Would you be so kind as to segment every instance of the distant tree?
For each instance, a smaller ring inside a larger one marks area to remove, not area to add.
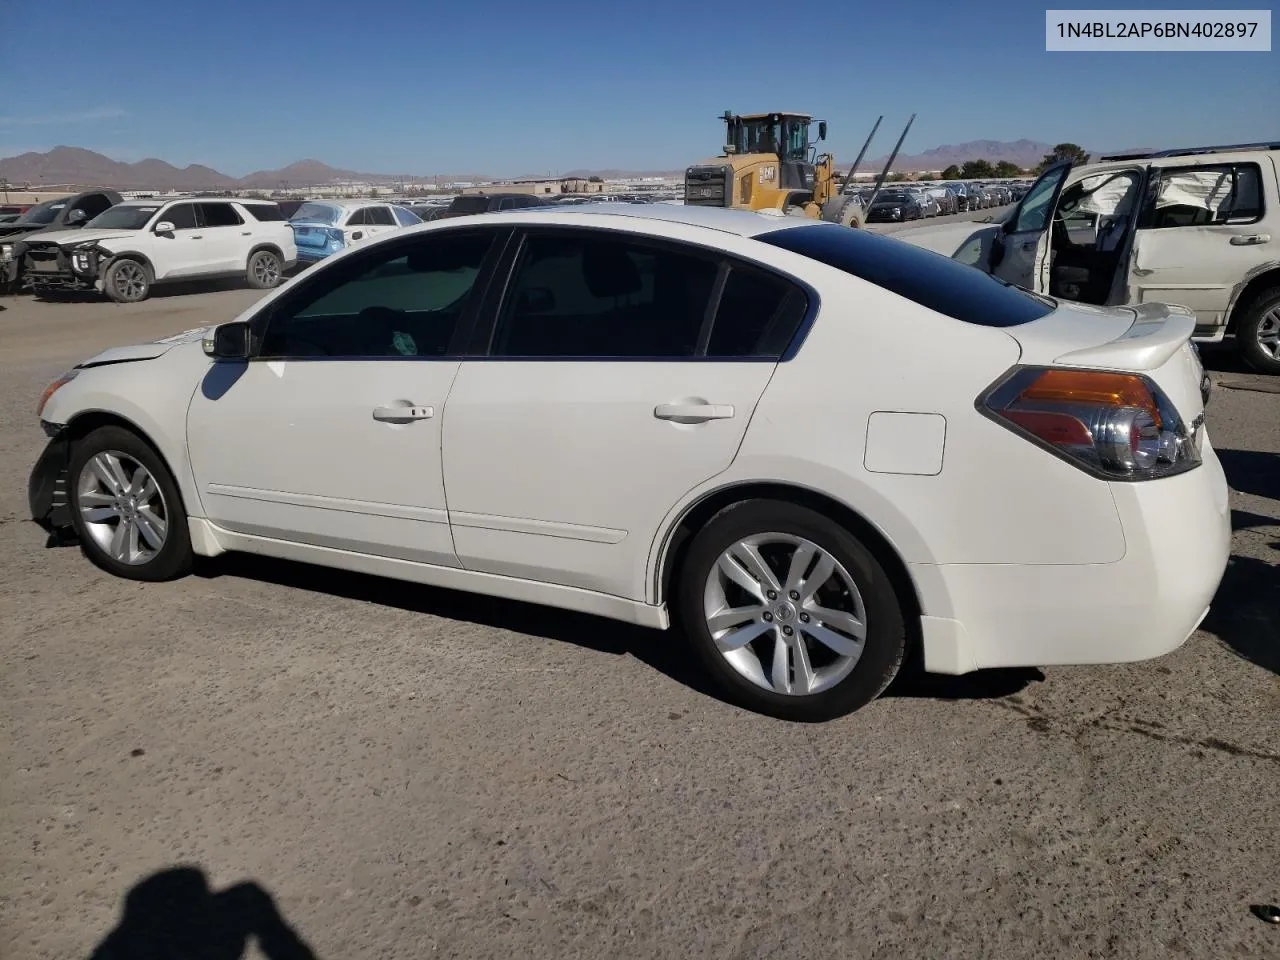
[[[603,179],[599,176],[593,175],[588,178],[589,182],[594,183],[602,183]]]
[[[375,199],[379,196],[379,192],[377,188],[373,187],[368,191],[368,196]]]
[[[1016,164],[1006,160],[1002,160],[997,162],[994,168],[994,175],[999,178],[1011,178],[1019,176],[1023,170]]]
[[[904,173],[891,173],[887,178],[887,182],[903,182],[909,179],[908,175]]]
[[[966,161],[961,168],[961,177],[964,179],[978,179],[989,178],[995,176],[995,169],[989,161],[984,159],[978,159],[976,160]]]
[[[941,178],[945,180],[957,180],[961,178],[961,169],[957,164],[953,164],[945,168],[941,173]]]
[[[1066,161],[1079,165],[1087,163],[1090,155],[1079,146],[1072,143],[1061,143],[1053,147],[1052,151],[1044,155],[1041,162],[1036,169],[1037,173],[1053,165]]]

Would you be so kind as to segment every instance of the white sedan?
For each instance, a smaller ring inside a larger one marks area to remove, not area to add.
[[[409,228],[335,255],[228,323],[149,344],[109,350],[54,380],[40,402],[40,421],[52,439],[29,481],[32,516],[51,529],[72,527],[89,559],[120,577],[155,581],[185,574],[196,556],[244,551],[577,610],[661,629],[677,621],[706,668],[737,703],[778,716],[812,721],[841,715],[877,697],[914,650],[927,670],[953,675],[989,667],[1134,661],[1178,648],[1204,617],[1228,560],[1230,529],[1225,478],[1203,424],[1202,376],[1188,312],[1153,304],[1115,310],[1062,305],[895,239],[808,220],[675,206],[599,205],[484,215]]]

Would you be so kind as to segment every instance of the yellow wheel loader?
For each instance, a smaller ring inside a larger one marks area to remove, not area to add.
[[[817,152],[817,144],[827,138],[827,121],[817,120],[817,139],[811,142],[810,129],[815,122],[812,115],[786,112],[738,115],[726,110],[720,119],[725,123],[726,133],[722,155],[686,168],[684,204],[753,210],[775,210],[784,215],[810,217],[859,228],[865,220],[864,206],[853,190],[853,176],[879,126],[878,119],[842,186],[835,183],[833,154]],[[876,193],[898,151],[896,147],[876,187]],[[907,134],[904,129],[898,148]]]

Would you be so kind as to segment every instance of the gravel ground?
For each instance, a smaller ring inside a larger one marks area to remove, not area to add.
[[[1127,666],[991,672],[958,679],[907,677],[861,713],[824,726],[789,725],[732,709],[705,691],[675,638],[593,619],[273,561],[227,558],[178,583],[144,586],[110,578],[26,521],[25,478],[43,443],[32,404],[50,377],[97,350],[231,317],[259,294],[226,288],[216,293],[175,292],[132,307],[0,298],[0,705],[5,734],[0,771],[0,955],[7,959],[86,957],[113,931],[120,958],[163,927],[237,957],[242,938],[260,937],[248,956],[296,957],[298,936],[320,957],[957,957],[1280,957],[1280,930],[1250,916],[1249,904],[1280,901],[1280,449],[1279,386],[1217,357],[1209,426],[1234,485],[1235,557],[1208,622],[1182,649],[1158,661]]]

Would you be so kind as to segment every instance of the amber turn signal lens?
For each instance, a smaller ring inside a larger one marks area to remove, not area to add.
[[[54,380],[46,387],[41,396],[36,411],[37,417],[41,417],[44,409],[50,399],[56,391],[76,377],[77,372],[74,369],[60,376]]]
[[[1135,375],[1090,371],[1054,369],[1042,372],[1033,383],[1021,392],[1022,398],[1028,400],[1085,403],[1114,407],[1132,407],[1144,410],[1150,415],[1158,428],[1162,425],[1158,405],[1144,379]]]

